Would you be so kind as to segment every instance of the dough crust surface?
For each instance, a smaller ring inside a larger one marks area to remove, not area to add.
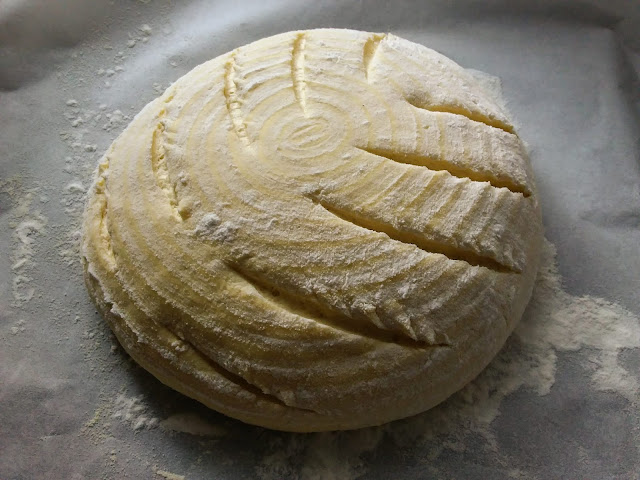
[[[503,110],[460,66],[434,51],[389,34],[327,29],[285,33],[252,43],[196,67],[141,111],[101,159],[86,207],[82,253],[88,290],[127,352],[162,382],[224,414],[252,424],[289,431],[317,431],[365,427],[416,414],[436,405],[474,378],[497,353],[521,316],[530,296],[540,254],[542,227],[534,181],[524,147]]]

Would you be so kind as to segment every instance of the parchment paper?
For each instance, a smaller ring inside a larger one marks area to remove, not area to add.
[[[536,391],[526,383],[504,394],[481,430],[461,417],[441,421],[461,397],[438,410],[382,428],[340,434],[298,435],[273,432],[228,419],[168,389],[132,362],[121,349],[89,301],[83,285],[77,245],[83,200],[96,161],[131,118],[173,81],[198,64],[254,40],[288,30],[319,27],[339,27],[391,32],[436,49],[464,66],[500,77],[504,98],[529,149],[541,197],[546,236],[557,247],[559,271],[569,295],[600,297],[640,315],[640,87],[640,3],[631,1],[585,2],[364,1],[344,2],[263,1],[231,2],[187,1],[50,1],[6,0],[0,3],[0,479],[166,478],[492,478],[640,478],[638,396],[634,387],[640,379],[639,349],[629,347],[619,354],[627,395],[593,387],[593,360],[587,347],[554,351],[552,388]],[[475,420],[482,419],[493,393],[488,390],[487,401],[469,400]]]

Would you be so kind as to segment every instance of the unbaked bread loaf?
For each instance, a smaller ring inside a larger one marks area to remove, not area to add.
[[[460,66],[434,51],[389,34],[327,29],[286,33],[258,41],[196,67],[143,109],[101,159],[86,208],[82,254],[89,292],[127,352],[162,382],[222,413],[253,424],[289,431],[349,429],[379,424],[414,414],[436,405],[475,377],[499,350],[521,316],[531,294],[541,246],[541,220],[534,181],[523,145],[503,110]]]

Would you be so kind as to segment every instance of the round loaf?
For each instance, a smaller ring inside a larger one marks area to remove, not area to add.
[[[460,66],[434,51],[392,35],[327,29],[286,33],[255,42],[196,67],[140,112],[100,161],[85,213],[82,255],[89,292],[128,354],[162,382],[218,411],[249,423],[288,431],[317,431],[365,427],[412,415],[436,405],[475,377],[497,353],[521,316],[530,296],[538,265],[542,228],[534,181],[523,145],[503,110]]]

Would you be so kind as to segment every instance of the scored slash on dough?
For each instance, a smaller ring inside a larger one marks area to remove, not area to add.
[[[374,34],[366,41],[363,50],[363,64],[366,78],[369,79],[370,71],[372,68],[372,64],[378,49],[380,42],[387,36],[384,34]]]
[[[396,151],[371,148],[355,147],[360,150],[395,162],[424,167],[434,171],[445,171],[455,177],[463,179],[465,178],[475,182],[487,182],[496,188],[506,188],[514,193],[521,193],[525,197],[531,196],[525,187],[511,182],[498,179],[467,168],[463,168],[450,162],[444,161],[440,159],[425,155],[403,153]]]
[[[259,397],[261,397],[266,401],[273,402],[282,406],[313,412],[316,412],[312,409],[307,409],[288,404],[276,394],[265,391],[258,386],[250,382],[241,376],[232,372],[220,363],[215,361],[210,354],[208,354],[201,349],[195,346],[194,343],[181,337],[167,325],[162,325],[168,332],[176,337],[182,343],[192,350],[215,371],[232,383],[241,386],[247,391]]]
[[[276,308],[280,308],[294,314],[345,332],[350,335],[354,335],[378,342],[391,343],[411,348],[423,349],[437,347],[449,347],[450,343],[444,342],[439,343],[416,340],[410,337],[404,337],[369,323],[359,321],[325,305],[320,304],[311,298],[306,298],[289,291],[279,289],[272,285],[268,285],[264,279],[255,274],[250,274],[237,266],[226,265],[232,270],[244,281],[252,286]]]
[[[224,87],[224,93],[226,100],[226,104],[228,112],[231,118],[234,130],[238,137],[246,147],[251,146],[246,132],[246,126],[242,117],[241,104],[237,92],[238,88],[235,79],[236,75],[235,56],[232,54],[230,58],[225,64]]]
[[[316,197],[310,197],[313,201],[321,206],[328,212],[344,221],[373,232],[386,234],[389,238],[402,243],[415,245],[418,248],[428,253],[441,254],[452,260],[463,261],[473,266],[480,266],[496,272],[505,273],[522,273],[513,267],[502,264],[487,256],[480,256],[469,250],[464,250],[449,244],[440,243],[420,235],[400,231],[396,229],[391,225],[379,223],[372,219],[365,216],[359,215],[354,211],[341,210],[335,206],[331,206]]]
[[[300,33],[295,38],[292,49],[291,72],[293,86],[296,98],[306,117],[307,116],[306,101],[306,88],[304,60],[305,53],[304,52],[306,41],[304,33]]]
[[[471,112],[462,108],[452,105],[448,106],[442,105],[428,105],[411,98],[406,98],[406,101],[414,107],[433,112],[439,112],[462,116],[472,121],[484,124],[504,131],[508,133],[516,135],[512,126],[499,120],[492,119],[476,112]]]
[[[151,144],[151,164],[156,182],[160,189],[165,192],[171,208],[174,213],[176,219],[181,220],[185,217],[185,213],[180,213],[178,209],[178,200],[176,191],[173,183],[170,178],[165,156],[164,136],[165,126],[162,120],[166,112],[162,111],[159,114],[159,121],[156,128],[153,133]]]

